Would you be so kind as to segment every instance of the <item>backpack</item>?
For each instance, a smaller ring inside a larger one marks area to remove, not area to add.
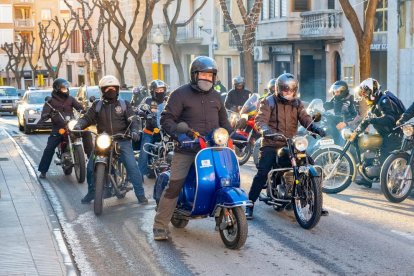
[[[102,99],[101,101],[100,99],[96,105],[95,110],[96,113],[99,113],[102,107],[103,103]],[[125,112],[126,110],[126,104],[124,100],[122,99],[117,100],[119,101],[122,111]]]
[[[386,97],[390,99],[398,108],[399,110],[399,114],[405,113],[406,109],[402,101],[390,91],[386,90],[388,91],[385,91],[383,96],[380,98],[379,102],[383,100]]]

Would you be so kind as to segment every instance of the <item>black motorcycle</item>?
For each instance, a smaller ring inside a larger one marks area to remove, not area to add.
[[[414,158],[414,123],[407,123],[396,128],[402,128],[404,135],[401,148],[392,152],[392,154],[385,160],[381,170],[380,181],[381,185],[381,189],[387,199],[392,202],[398,203],[403,201],[409,196],[413,186],[413,180],[414,170],[413,166]]]
[[[322,170],[313,164],[306,152],[308,145],[308,140],[303,136],[297,136],[293,139],[280,134],[272,134],[273,139],[280,139],[286,142],[287,146],[278,150],[277,155],[277,163],[283,168],[274,168],[269,172],[266,187],[267,196],[261,193],[259,200],[273,206],[275,210],[279,211],[289,207],[293,207],[296,220],[304,229],[310,229],[317,225],[320,219],[322,208],[322,194],[320,182],[322,175]]]

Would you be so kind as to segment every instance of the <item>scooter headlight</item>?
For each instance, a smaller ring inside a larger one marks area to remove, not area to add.
[[[106,149],[110,146],[112,141],[111,142],[111,137],[107,134],[102,134],[97,137],[96,144],[100,149]]]
[[[301,152],[306,151],[306,150],[308,147],[308,140],[305,138],[307,137],[299,136],[294,139],[294,144],[297,150]]]
[[[219,146],[224,146],[227,144],[229,137],[228,131],[226,129],[222,128],[219,128],[214,131],[213,136],[214,143]]]
[[[352,130],[348,128],[344,128],[343,130],[342,128],[341,135],[344,140],[348,140],[351,136],[352,134]]]
[[[68,128],[71,132],[72,131],[77,122],[77,121],[73,119],[74,120],[70,120],[68,123]]]
[[[413,136],[414,132],[414,126],[410,124],[403,126],[402,128],[404,135],[408,137]]]

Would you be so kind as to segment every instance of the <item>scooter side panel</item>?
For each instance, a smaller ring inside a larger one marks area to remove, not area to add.
[[[228,148],[219,148],[212,150],[212,154],[215,168],[217,180],[216,185],[216,189],[220,189],[222,185],[221,183],[221,179],[228,179],[231,183],[227,186],[236,187],[240,187],[240,173],[238,161],[234,151]]]
[[[218,207],[226,207],[230,208],[238,206],[251,206],[252,202],[248,199],[248,195],[247,194],[243,189],[234,187],[223,187],[223,188],[217,191],[213,210],[214,210]],[[211,215],[214,215],[214,211],[213,211]]]

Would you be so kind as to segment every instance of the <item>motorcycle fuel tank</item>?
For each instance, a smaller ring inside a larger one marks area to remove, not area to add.
[[[363,134],[363,135],[359,137],[358,143],[359,147],[363,150],[372,150],[379,149],[381,146],[383,141],[382,137],[378,134]]]

